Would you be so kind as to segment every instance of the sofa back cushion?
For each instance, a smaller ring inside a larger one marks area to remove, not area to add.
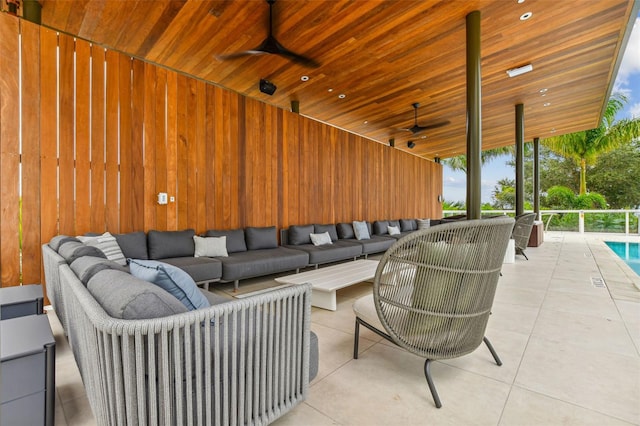
[[[149,259],[147,247],[147,237],[144,231],[140,231],[138,232],[134,232],[122,234],[113,234],[120,247],[125,258],[145,259]]]
[[[232,230],[210,230],[206,232],[205,237],[219,237],[226,236],[226,248],[228,254],[239,252],[243,252],[247,251],[247,248],[245,240],[245,234],[243,229],[236,229]]]
[[[373,233],[376,235],[381,235],[388,234],[388,231],[389,221],[375,221],[373,224]]]
[[[294,225],[289,227],[288,232],[288,245],[298,245],[311,244],[310,234],[314,232],[314,225]]]
[[[399,230],[400,228],[400,224],[399,220],[389,220],[388,222],[388,226],[397,227]]]
[[[68,236],[66,235],[57,235],[52,238],[48,244],[50,248],[57,252],[58,252],[61,245],[67,242],[80,242],[77,238]]]
[[[193,239],[195,232],[192,228],[181,231],[160,231],[150,230],[147,235],[148,251],[149,258],[154,260],[167,258],[182,257],[194,257],[195,247]]]
[[[398,222],[400,222],[400,228],[402,232],[417,230],[417,223],[415,219],[402,219]]]
[[[278,246],[276,226],[271,227],[247,227],[245,230],[245,239],[248,250],[253,250],[277,248]]]
[[[101,250],[96,247],[86,245],[78,241],[70,241],[61,245],[59,249],[59,253],[66,261],[69,265],[74,262],[78,258],[85,256],[89,256],[100,257],[106,259],[105,254]]]
[[[338,235],[336,227],[334,224],[330,224],[322,225],[315,224],[314,227],[314,233],[317,234],[321,234],[327,232],[328,232],[330,237],[331,237],[331,241],[337,241],[338,239]]]
[[[192,310],[209,307],[210,305],[205,297],[199,290],[195,282],[188,273],[178,267],[165,263],[152,260],[145,260],[129,259],[131,275],[157,285],[178,299],[188,310]]]
[[[355,236],[353,226],[351,223],[339,223],[336,225],[337,233],[340,239],[351,239],[355,238]]]
[[[130,320],[158,318],[187,312],[187,308],[174,297],[156,285],[137,278],[127,273],[116,270],[102,270],[97,273],[88,281],[87,288],[94,298],[111,317]]]
[[[110,269],[119,270],[123,272],[128,272],[128,269],[114,261],[99,257],[89,256],[83,256],[74,260],[70,265],[70,267],[82,283],[86,286],[89,280],[97,273],[105,269]]]

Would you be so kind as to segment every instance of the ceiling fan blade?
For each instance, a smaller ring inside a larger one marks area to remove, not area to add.
[[[248,50],[236,52],[235,53],[215,55],[215,58],[222,61],[223,60],[235,59],[241,57],[255,55],[260,55],[269,53],[257,49],[251,49],[253,50]]]
[[[282,55],[299,64],[309,68],[317,68],[321,65],[317,61],[302,55],[297,54],[286,49],[284,49],[277,53]]]

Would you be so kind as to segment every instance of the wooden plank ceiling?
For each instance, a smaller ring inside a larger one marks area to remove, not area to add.
[[[264,0],[188,1],[43,1],[42,24],[187,74],[288,110],[293,99],[299,101],[302,114],[383,143],[394,137],[396,147],[430,159],[463,154],[466,150],[465,16],[476,9],[482,12],[482,77],[483,149],[514,144],[515,103],[525,104],[525,139],[542,138],[596,127],[613,81],[619,54],[635,13],[633,0],[579,1],[529,0],[487,0],[465,1],[435,0],[278,0],[274,6],[274,35],[287,49],[314,59],[321,65],[316,68],[305,67],[279,55],[254,55],[220,61],[216,56],[258,47],[268,34],[269,6]],[[399,129],[413,126],[413,102],[420,102],[419,125],[449,120],[450,124],[415,135]],[[259,92],[258,80],[267,79],[278,87],[273,97]],[[533,72],[509,79],[506,70],[532,63]],[[533,13],[529,20],[519,19],[527,12]],[[412,149],[406,148],[409,139],[417,145]]]

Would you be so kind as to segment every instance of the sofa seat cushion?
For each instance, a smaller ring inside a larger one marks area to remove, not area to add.
[[[358,241],[339,240],[330,245],[315,246],[311,244],[295,246],[296,249],[306,251],[309,255],[309,264],[314,265],[327,263],[355,258],[363,254],[362,250],[362,246]]]
[[[128,273],[116,270],[102,270],[94,275],[89,281],[87,285],[88,290],[105,311],[111,317],[130,320],[158,318],[187,312],[186,307],[176,298],[156,285],[137,278]]]
[[[352,240],[357,242],[362,245],[363,254],[369,254],[385,252],[387,250],[398,240],[389,236],[382,236],[374,235],[368,240]]]
[[[398,234],[390,235],[385,235],[385,237],[393,238],[396,240],[398,240],[416,231],[408,231],[406,232],[402,232]]]
[[[222,279],[226,281],[231,281],[276,273],[285,271],[289,271],[305,267],[309,264],[309,257],[306,252],[294,249],[282,247],[272,249],[254,250],[243,252],[239,252],[231,254],[227,257],[218,258],[222,265]]]
[[[183,270],[192,277],[195,282],[205,282],[219,280],[222,275],[222,265],[218,258],[200,257],[178,257],[174,258],[161,259],[162,262],[175,266]]]

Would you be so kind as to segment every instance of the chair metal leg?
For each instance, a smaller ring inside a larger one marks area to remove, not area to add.
[[[435,404],[437,408],[441,408],[442,404],[441,402],[431,375],[430,369],[431,361],[430,359],[426,359],[424,366],[424,371],[427,382]]]
[[[359,323],[358,318],[356,318],[355,323],[354,345],[353,359],[358,359],[358,355],[359,337]]]
[[[502,362],[499,357],[497,353],[488,339],[489,338],[483,337],[483,340],[486,345],[491,353],[497,365],[500,366],[502,365]]]
[[[524,259],[529,260],[524,250],[523,249],[521,254],[526,258]]]

